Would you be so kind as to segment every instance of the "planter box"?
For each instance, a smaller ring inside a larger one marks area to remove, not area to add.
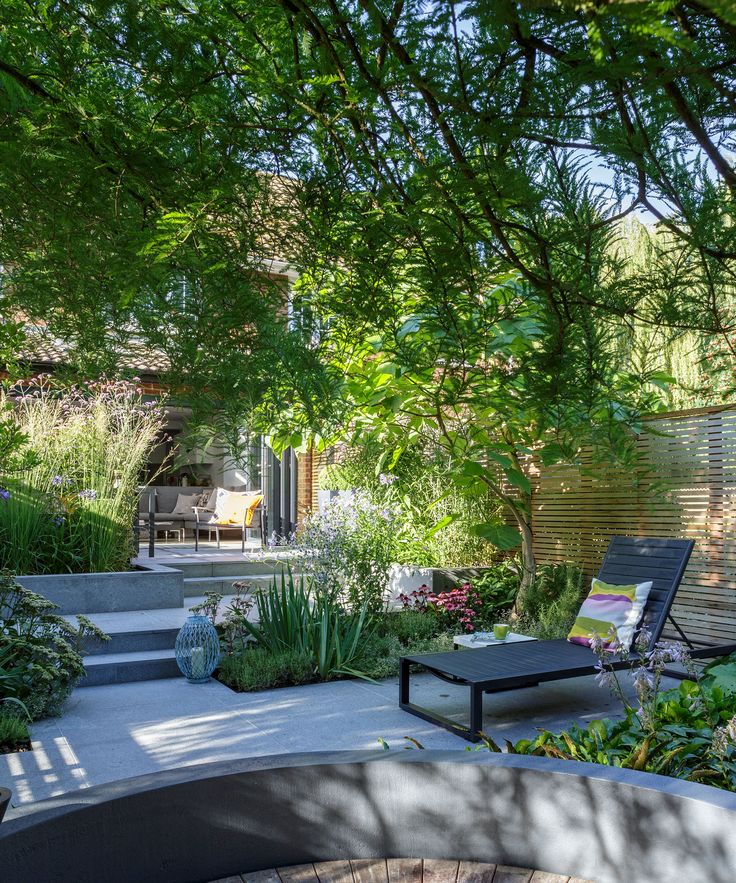
[[[81,574],[61,574],[18,576],[16,581],[26,588],[48,599],[58,606],[60,614],[81,614],[183,607],[183,572],[165,566],[151,564],[126,572]]]
[[[393,564],[389,570],[388,585],[388,596],[387,603],[389,609],[400,609],[402,605],[398,598],[400,593],[408,594],[426,584],[430,589],[434,589],[433,582],[433,569],[405,565]]]
[[[433,568],[431,572],[432,574],[432,581],[430,584],[436,594],[437,593],[450,590],[466,582],[473,582],[473,580],[494,568],[479,566],[477,567],[447,568]]]

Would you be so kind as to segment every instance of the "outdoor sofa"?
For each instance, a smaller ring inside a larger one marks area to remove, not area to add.
[[[154,525],[159,525],[160,530],[172,529],[191,532],[197,546],[199,538],[198,524],[204,527],[213,520],[218,499],[223,502],[228,496],[235,499],[243,492],[228,491],[223,488],[167,486],[152,485],[144,488],[140,493],[138,516],[143,525],[147,525],[151,514],[151,503]],[[261,541],[265,542],[265,511],[261,497],[260,505],[252,510],[250,517],[245,516],[249,523],[241,528],[241,524],[219,524],[221,530],[230,527],[234,530],[242,533],[243,547],[245,540],[245,530],[258,528],[261,532]],[[209,504],[205,507],[200,504],[204,493],[210,497]],[[248,494],[260,494],[259,490]]]
[[[590,648],[561,639],[493,645],[476,649],[401,657],[399,705],[402,709],[476,743],[483,737],[483,694],[534,686],[541,682],[571,678],[595,674],[598,659]],[[639,627],[651,633],[650,650],[659,640],[668,619],[685,643],[692,658],[711,658],[736,651],[736,643],[715,646],[699,644],[689,639],[671,615],[671,608],[694,545],[692,540],[615,536],[611,540],[598,575],[600,581],[614,585],[624,585],[652,580],[653,584]],[[419,666],[445,682],[469,687],[469,725],[465,726],[440,714],[412,703],[410,699],[410,674],[412,666]],[[614,657],[609,664],[616,669],[624,668],[629,664]]]

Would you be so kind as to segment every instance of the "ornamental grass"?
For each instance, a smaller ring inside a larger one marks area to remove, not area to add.
[[[160,439],[164,421],[161,407],[144,400],[142,390],[132,382],[103,380],[79,387],[60,388],[46,376],[0,395],[0,410],[9,407],[11,417],[25,437],[25,451],[31,454],[31,465],[18,472],[4,473],[0,464],[0,567],[22,574],[111,572],[129,569],[132,544],[133,520],[137,510],[137,488],[150,451]]]

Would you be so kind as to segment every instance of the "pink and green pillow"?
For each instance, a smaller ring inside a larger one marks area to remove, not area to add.
[[[652,585],[651,581],[639,584],[623,585],[608,584],[594,578],[589,594],[583,603],[567,639],[569,642],[591,647],[591,637],[597,636],[601,639],[606,650],[617,649],[630,650],[636,630],[642,617]]]

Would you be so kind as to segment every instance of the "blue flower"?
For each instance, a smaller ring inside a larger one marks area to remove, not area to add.
[[[97,497],[97,492],[92,489],[86,489],[79,492],[78,496],[80,499],[94,501]]]
[[[52,518],[52,524],[56,527],[61,527],[65,521],[64,516],[58,515]]]
[[[11,497],[11,492],[6,489],[0,488],[0,498],[4,500],[9,500]]]
[[[63,484],[64,480],[62,476],[58,475],[57,475],[52,478],[51,482],[52,486],[58,487],[59,486]]]

